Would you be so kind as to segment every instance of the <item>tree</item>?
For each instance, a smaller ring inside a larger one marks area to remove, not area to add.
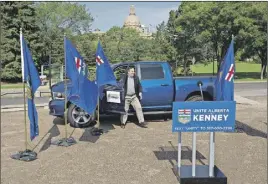
[[[98,38],[100,36],[92,33],[84,33],[86,34],[77,35],[72,37],[73,43],[77,48],[81,54],[84,58],[87,64],[90,65],[94,65],[95,67],[96,62],[95,58],[96,48],[97,50]]]
[[[37,26],[35,16],[35,10],[32,2],[2,2],[0,5],[1,6],[2,22],[2,46],[3,50],[2,61],[2,68],[3,68],[1,76],[3,80],[8,81],[18,81],[21,77],[21,66],[20,35],[20,28],[22,28],[24,38],[27,42],[29,47],[31,50],[34,59],[36,62],[36,57],[41,45],[39,44],[38,33],[39,29]]]
[[[177,54],[177,58],[183,66],[184,75],[186,75],[186,68],[189,64],[189,62],[194,56],[198,62],[199,61],[203,59],[204,54],[203,50],[205,50],[207,46],[204,46],[204,45],[198,34],[199,34],[199,27],[195,25],[199,24],[198,23],[197,17],[199,16],[197,12],[196,11],[198,7],[197,4],[192,3],[188,4],[186,3],[182,3],[176,12],[171,11],[170,13],[170,17],[168,23],[168,29],[171,37],[175,37],[177,39],[173,39],[172,43],[176,49]],[[191,11],[193,12],[188,12]]]
[[[266,43],[264,38],[266,33],[265,28],[266,27],[267,11],[263,3],[235,2],[182,2],[176,13],[175,20],[174,16],[175,13],[171,13],[168,26],[170,30],[174,31],[175,26],[175,34],[179,35],[181,39],[177,39],[176,46],[179,55],[188,56],[199,56],[198,62],[205,60],[214,60],[215,57],[219,65],[227,50],[231,41],[233,34],[235,37],[235,51],[244,51],[244,57],[251,57],[258,54],[262,61],[263,68],[266,67],[265,60],[266,55],[265,54]]]
[[[265,75],[266,77],[267,63],[267,50],[266,52],[267,45],[266,36],[267,38],[267,33],[268,11],[268,7],[265,2],[259,2],[251,3],[247,2],[248,6],[249,5],[243,15],[249,18],[248,22],[250,23],[246,30],[240,34],[243,35],[244,41],[244,46],[242,56],[244,58],[248,58],[252,57],[256,55],[260,58],[261,68],[261,73],[260,78],[263,79]]]
[[[111,63],[115,63],[125,61],[123,62],[130,61],[140,61],[146,59],[150,59],[149,55],[151,50],[150,51],[151,45],[151,40],[141,37],[139,33],[135,29],[131,28],[123,28],[117,27],[115,26],[106,32],[104,36],[100,38],[103,46],[104,51]]]
[[[155,60],[164,60],[172,62],[170,63],[175,63],[176,59],[175,54],[175,50],[172,44],[175,38],[174,35],[170,34],[168,30],[168,28],[164,21],[157,26],[157,29],[155,37],[153,40],[152,56]]]
[[[42,38],[41,42],[44,44],[41,53],[43,62],[47,62],[49,54],[52,54],[53,62],[56,63],[63,63],[64,59],[63,47],[64,41],[63,43],[63,38],[64,32],[68,38],[74,35],[79,35],[90,32],[92,30],[90,29],[93,19],[91,15],[84,5],[79,5],[78,3],[56,2],[43,2],[41,3],[37,3],[36,6],[38,25],[42,31],[40,37]]]

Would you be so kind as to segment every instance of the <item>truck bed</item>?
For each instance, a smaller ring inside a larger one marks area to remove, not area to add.
[[[206,79],[209,78],[214,79],[218,76],[213,75],[215,76],[211,75],[206,75],[202,76],[198,75],[193,75],[195,76],[187,76],[173,77],[175,80],[178,79],[187,79],[187,80],[191,79],[195,80],[198,79],[202,79],[202,78]]]
[[[191,96],[196,95],[200,95],[200,89],[198,85],[196,84],[200,81],[203,83],[202,88],[203,91],[205,96],[212,100],[214,97],[214,84],[216,77],[217,76],[184,76],[182,77],[176,77],[172,78],[174,79],[175,90],[174,88],[175,93],[175,97],[174,101],[184,101]]]

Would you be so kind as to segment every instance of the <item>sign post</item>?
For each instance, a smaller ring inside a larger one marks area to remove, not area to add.
[[[208,184],[212,183],[227,184],[227,177],[214,164],[215,133],[216,132],[234,132],[235,128],[235,123],[236,101],[198,101],[192,102],[173,102],[173,115],[172,132],[178,132],[178,164],[177,168],[180,182],[182,184],[198,183],[201,184],[205,183]],[[210,147],[209,166],[205,165],[196,165],[196,132],[210,132]],[[181,160],[181,132],[193,132],[192,139],[192,166],[186,165],[182,165]]]
[[[178,170],[180,173],[181,163],[181,132],[178,132]]]

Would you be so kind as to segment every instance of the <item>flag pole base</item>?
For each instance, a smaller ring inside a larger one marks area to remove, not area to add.
[[[173,169],[174,174],[176,175],[177,179],[180,183],[181,184],[223,184],[227,184],[227,178],[221,170],[216,166],[214,166],[214,176],[210,177],[209,174],[209,166],[207,165],[196,165],[196,174],[193,178],[192,173],[192,165],[182,165],[179,170],[178,167],[178,165],[175,165]]]
[[[11,158],[16,160],[25,161],[27,162],[32,161],[37,159],[37,153],[31,150],[27,149],[26,150],[17,152],[17,153],[11,155]]]
[[[104,134],[103,129],[101,129],[93,127],[91,130],[91,134],[94,136],[99,136],[103,134],[103,132]]]
[[[64,138],[57,140],[51,141],[51,144],[54,145],[68,147],[77,143],[73,137],[68,137],[70,138]]]

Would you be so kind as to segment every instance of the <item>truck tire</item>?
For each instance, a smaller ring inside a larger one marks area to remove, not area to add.
[[[202,99],[201,95],[195,95],[190,97],[185,101],[202,101]],[[204,101],[207,101],[205,97],[204,96]]]
[[[92,115],[87,114],[85,111],[73,104],[70,104],[69,108],[68,109],[67,115],[67,119],[70,124],[71,127],[78,128],[85,128],[94,126],[96,123],[95,118],[96,120],[96,115],[95,113]]]

